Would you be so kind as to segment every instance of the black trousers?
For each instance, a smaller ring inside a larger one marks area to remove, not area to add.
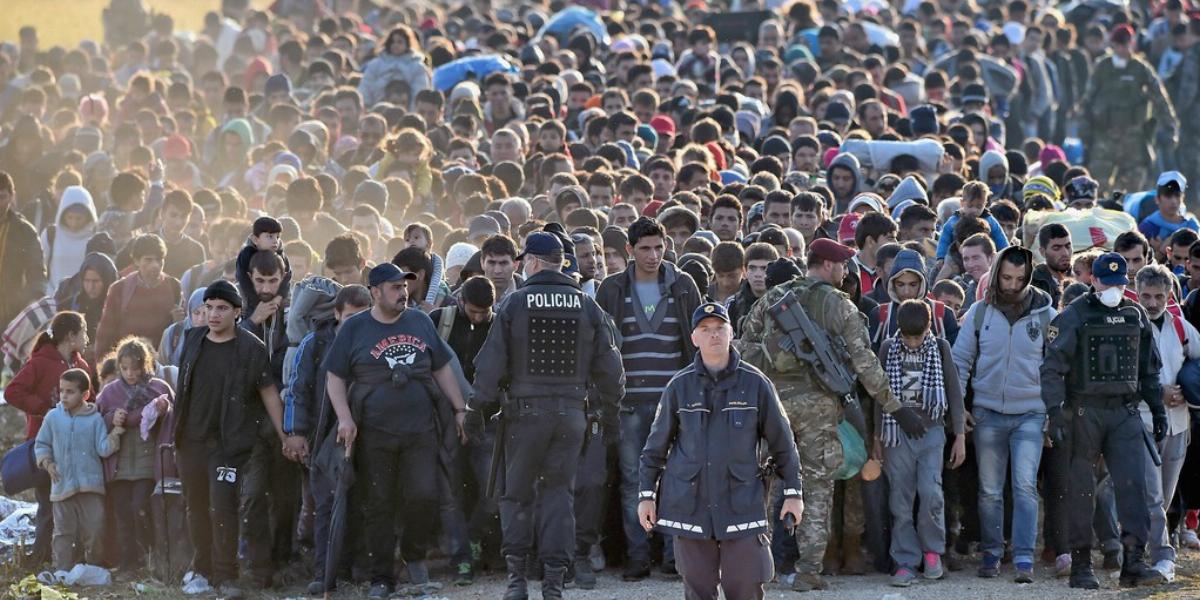
[[[359,430],[355,461],[357,477],[365,496],[363,529],[369,574],[372,584],[395,585],[393,560],[396,542],[397,512],[403,515],[403,532],[402,557],[410,562],[424,559],[437,520],[438,496],[438,436],[432,431],[399,436],[364,427]]]
[[[1091,550],[1093,543],[1093,523],[1096,485],[1095,468],[1098,459],[1102,456],[1114,483],[1118,518],[1122,534],[1122,545],[1145,545],[1149,532],[1149,514],[1144,495],[1144,469],[1146,453],[1143,424],[1137,409],[1128,407],[1104,408],[1086,406],[1066,409],[1071,432],[1068,494],[1070,545],[1073,550]]]
[[[534,543],[535,527],[540,560],[549,568],[567,567],[575,551],[575,524],[573,486],[586,427],[586,419],[582,402],[556,398],[514,399],[511,408],[506,408],[505,457],[505,489],[499,504],[503,534],[502,552],[506,556],[527,556]]]
[[[586,450],[580,455],[578,471],[574,487],[574,511],[576,519],[576,560],[587,560],[591,547],[599,542],[602,529],[607,496],[606,448],[603,433],[598,426],[595,432],[588,431],[585,435],[589,438]]]
[[[191,569],[207,578],[212,586],[237,579],[237,560],[239,525],[239,494],[241,466],[222,464],[219,442],[215,440],[197,442],[186,440],[176,448],[176,459],[187,507],[189,531],[195,550]]]
[[[301,472],[299,464],[289,460],[283,456],[281,446],[275,433],[268,423],[245,467],[241,492],[242,496],[241,515],[249,566],[256,577],[270,577],[276,568],[285,567],[293,556],[293,542],[301,501]]]
[[[150,499],[155,487],[155,480],[149,479],[111,481],[107,488],[113,505],[116,527],[116,538],[119,554],[119,564],[122,569],[134,569],[142,565],[153,542],[153,520],[151,516]]]

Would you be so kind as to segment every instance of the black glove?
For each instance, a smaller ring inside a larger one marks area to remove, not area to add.
[[[1153,434],[1156,442],[1162,442],[1167,435],[1168,427],[1167,417],[1164,410],[1152,413]]]
[[[911,439],[917,439],[921,437],[925,434],[927,429],[921,415],[911,407],[902,407],[890,414],[898,423],[905,435]]]
[[[1056,446],[1062,444],[1066,437],[1067,427],[1066,419],[1061,405],[1049,408],[1047,412],[1048,416],[1048,434],[1052,443]]]

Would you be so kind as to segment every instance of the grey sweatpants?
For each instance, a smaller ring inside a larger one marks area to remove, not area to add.
[[[887,476],[890,490],[889,506],[893,521],[890,554],[898,566],[914,569],[920,564],[923,552],[945,553],[944,502],[942,483],[943,452],[946,441],[944,429],[940,426],[931,428],[923,437],[913,440],[901,434],[898,446],[883,448],[883,469]],[[913,514],[914,500],[920,497],[920,511],[914,525]]]
[[[102,549],[100,545],[102,528],[105,520],[104,495],[97,493],[81,492],[60,501],[53,502],[54,531],[52,544],[55,569],[69,571],[78,563],[96,564],[100,558]]]
[[[773,578],[774,568],[766,533],[728,540],[675,538],[674,553],[677,568],[684,582],[684,600],[718,600],[718,585],[723,592],[725,600],[761,600],[764,596],[763,584]]]

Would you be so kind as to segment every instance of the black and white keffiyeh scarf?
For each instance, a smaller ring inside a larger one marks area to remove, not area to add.
[[[920,347],[914,350],[907,347],[897,335],[893,340],[886,357],[885,369],[893,394],[899,399],[904,391],[904,364],[906,359],[910,360],[916,355],[921,355],[923,364],[920,383],[923,394],[922,409],[934,422],[941,421],[947,406],[941,354],[937,338],[928,332]],[[882,441],[885,447],[893,447],[899,444],[901,434],[898,422],[891,415],[884,413],[882,421]]]

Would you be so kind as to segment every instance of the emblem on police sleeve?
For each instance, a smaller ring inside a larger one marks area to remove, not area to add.
[[[1046,341],[1048,343],[1054,342],[1058,335],[1059,331],[1056,326],[1050,326],[1047,328]]]

